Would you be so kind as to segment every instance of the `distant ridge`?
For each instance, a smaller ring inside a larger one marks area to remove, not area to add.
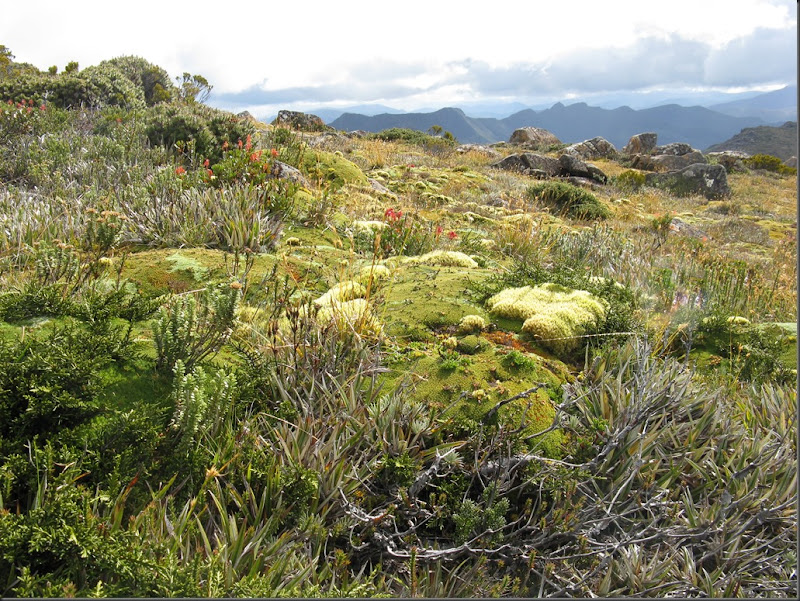
[[[335,128],[346,131],[361,130],[375,133],[395,126],[427,132],[433,125],[438,125],[464,143],[491,143],[508,140],[512,132],[520,127],[535,126],[549,130],[565,143],[579,142],[597,136],[603,137],[619,148],[625,145],[632,135],[646,131],[657,132],[660,145],[675,142],[686,142],[697,148],[704,148],[731,137],[745,128],[764,124],[763,120],[753,117],[738,117],[727,115],[701,107],[685,107],[674,104],[639,110],[626,107],[606,109],[578,103],[567,106],[558,102],[550,108],[540,111],[526,109],[503,119],[468,117],[462,109],[446,108],[430,113],[383,114],[371,116],[346,113],[328,124]]]
[[[763,126],[751,128],[746,128],[728,140],[710,147],[707,151],[718,151],[729,150],[742,151],[752,155],[762,153],[778,157],[784,161],[793,156],[797,156],[797,138],[798,130],[796,121],[785,122],[781,127]]]
[[[775,124],[790,121],[797,121],[798,116],[797,105],[797,86],[787,86],[778,90],[762,94],[752,98],[733,101],[709,106],[712,110],[733,116],[742,116],[761,117],[766,123]]]

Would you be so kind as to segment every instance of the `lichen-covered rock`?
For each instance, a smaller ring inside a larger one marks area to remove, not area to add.
[[[722,198],[730,196],[731,192],[727,182],[727,173],[723,165],[695,164],[681,170],[664,173],[648,173],[646,177],[646,184],[666,190],[678,196],[685,196],[693,194],[698,194],[710,199]]]
[[[595,138],[571,145],[565,148],[563,152],[587,160],[602,158],[614,159],[617,155],[617,150],[610,142],[601,137],[595,137]]]
[[[696,151],[688,143],[671,143],[666,145],[655,147],[652,152],[653,155],[665,155],[682,156]]]
[[[301,112],[285,110],[281,110],[271,124],[274,126],[284,127],[302,131],[324,131],[328,128],[319,116],[308,114]]]
[[[728,173],[735,172],[744,172],[748,170],[742,160],[750,156],[748,153],[739,151],[722,151],[720,152],[711,152],[706,155],[708,159],[711,159],[724,167]]]
[[[309,187],[309,182],[305,177],[298,169],[280,161],[274,160],[272,166],[271,171],[271,175],[276,178],[289,180],[303,187]]]
[[[539,175],[554,176],[558,174],[560,169],[558,160],[545,156],[533,153],[521,153],[519,154],[512,154],[497,162],[492,164],[491,167],[534,175]]]
[[[639,154],[644,155],[648,154],[656,147],[657,141],[657,133],[653,132],[646,132],[637,134],[631,137],[627,145],[622,149],[622,153],[631,156]]]
[[[608,179],[605,173],[594,165],[591,165],[570,154],[563,154],[558,158],[559,171],[559,175],[568,177],[570,176],[589,179],[602,183],[606,183]]]
[[[542,346],[560,355],[572,352],[581,345],[581,336],[594,332],[604,323],[608,305],[604,300],[584,290],[573,290],[550,282],[534,287],[528,286],[506,289],[487,300],[487,306],[493,315],[514,319],[523,320],[522,330],[537,339]]]
[[[560,145],[561,141],[553,134],[547,130],[535,127],[524,127],[514,131],[509,139],[509,143],[534,148],[546,147],[554,145]]]
[[[708,162],[706,158],[700,151],[694,150],[683,155],[665,154],[656,155],[649,157],[655,167],[655,170],[672,171],[677,171],[694,164],[704,163]]]

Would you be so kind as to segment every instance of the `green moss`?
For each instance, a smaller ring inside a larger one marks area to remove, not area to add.
[[[486,347],[486,342],[476,335],[472,334],[459,339],[455,348],[461,353],[472,355],[476,354],[481,350]]]
[[[473,314],[484,316],[485,312],[469,295],[469,280],[480,281],[488,277],[488,272],[481,270],[466,270],[462,268],[437,268],[406,263],[398,266],[391,283],[387,285],[382,293],[385,299],[383,304],[384,318],[388,332],[401,337],[416,340],[430,340],[432,330],[456,325],[464,316]]]
[[[570,217],[584,219],[605,219],[611,216],[611,211],[593,194],[574,185],[562,182],[545,181],[531,185],[527,190],[527,194],[531,199],[541,202]]]
[[[603,325],[608,307],[606,302],[584,290],[574,290],[555,284],[548,283],[533,287],[508,288],[488,299],[487,305],[493,315],[516,320],[523,320],[522,331],[531,335],[544,347],[561,356],[565,355],[577,349],[581,344],[580,337],[597,331]]]
[[[470,257],[464,253],[457,251],[436,250],[412,259],[413,263],[420,263],[434,266],[455,267],[478,268],[478,264]]]
[[[303,157],[303,170],[313,179],[330,183],[336,187],[340,187],[346,184],[369,185],[367,178],[357,165],[342,157],[334,154],[322,151],[307,151]]]
[[[520,439],[547,428],[552,422],[554,407],[547,389],[542,389],[529,396],[508,403],[499,410],[493,420],[488,419],[489,412],[500,402],[544,382],[553,387],[560,386],[560,380],[540,362],[533,361],[536,366],[525,373],[504,365],[504,355],[492,346],[488,347],[471,356],[468,366],[457,369],[443,369],[439,355],[432,350],[420,358],[401,360],[392,365],[392,371],[386,375],[387,385],[391,386],[411,381],[416,382],[409,391],[416,401],[434,407],[445,409],[443,430],[457,436],[473,433],[484,427],[494,427],[501,424],[508,430],[518,428],[524,421],[527,425],[519,434],[518,447],[526,448]],[[535,441],[542,446],[539,450],[551,456],[558,456],[561,439],[561,433],[552,432]]]

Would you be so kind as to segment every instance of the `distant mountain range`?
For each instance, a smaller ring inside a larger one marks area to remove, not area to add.
[[[517,112],[503,119],[470,117],[459,108],[446,108],[428,113],[381,114],[369,116],[346,112],[328,124],[335,128],[346,131],[359,130],[377,132],[394,127],[428,131],[432,126],[437,125],[450,132],[462,143],[491,143],[508,140],[515,129],[528,126],[535,126],[549,130],[565,143],[579,142],[597,136],[603,137],[619,148],[625,145],[631,136],[638,133],[652,131],[657,133],[659,144],[686,142],[699,149],[703,149],[722,140],[726,140],[747,127],[764,125],[765,121],[758,117],[743,117],[729,115],[702,107],[686,107],[674,104],[638,110],[627,107],[608,109],[578,103],[567,106],[557,103],[548,109],[539,111],[528,109]]]
[[[798,127],[796,121],[786,123],[779,127],[765,126],[744,129],[739,133],[724,142],[712,146],[707,150],[712,151],[733,150],[746,152],[752,155],[760,153],[767,154],[780,158],[784,161],[798,153],[797,144]]]

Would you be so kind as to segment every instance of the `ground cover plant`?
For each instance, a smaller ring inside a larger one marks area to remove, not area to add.
[[[365,138],[340,132],[295,132],[211,109],[200,102],[209,82],[188,73],[174,86],[161,68],[133,56],[58,75],[23,70],[0,82],[0,585],[3,596],[368,597],[535,596],[794,597],[797,591],[796,256],[796,175],[763,156],[729,178],[732,195],[724,200],[674,196],[646,185],[642,173],[610,159],[597,160],[609,182],[588,189],[563,181],[492,169],[489,156],[476,149],[460,152],[448,137],[396,129]]]

